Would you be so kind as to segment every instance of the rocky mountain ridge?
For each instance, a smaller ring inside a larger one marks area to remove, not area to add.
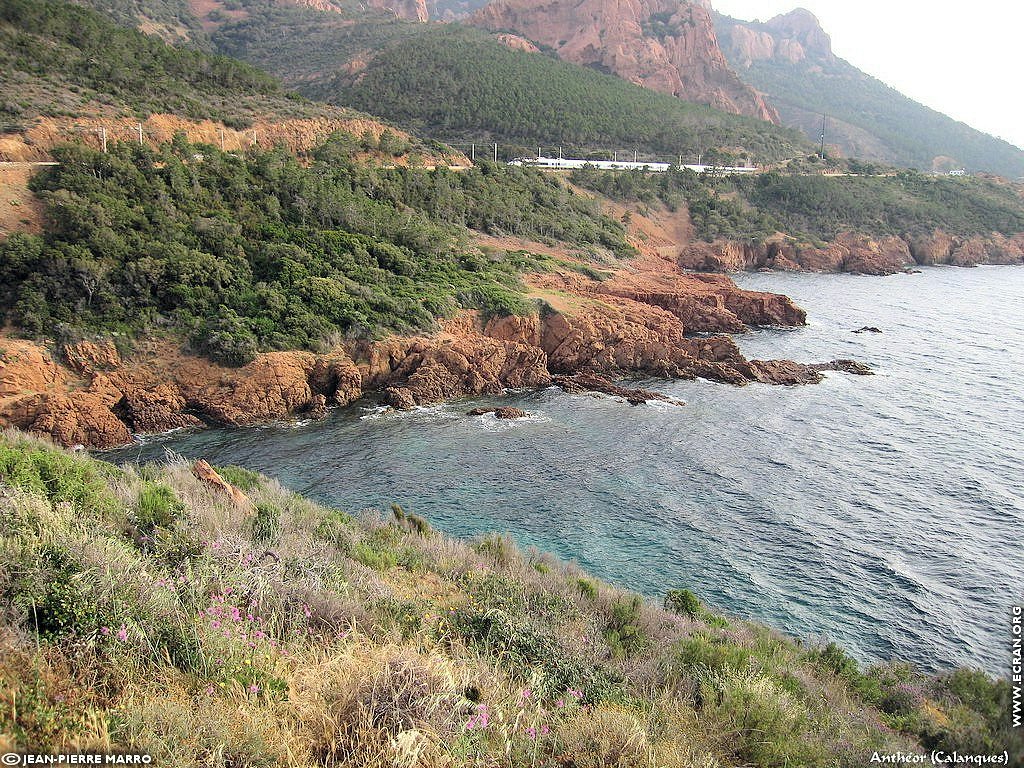
[[[832,152],[849,157],[942,172],[963,167],[975,171],[989,171],[1012,179],[1024,175],[1024,151],[912,100],[833,53],[830,37],[810,10],[798,9],[761,23],[744,21],[713,13],[714,24],[723,54],[742,80],[762,92],[779,113],[783,125],[799,128],[812,140],[819,139],[823,113],[827,114],[825,138]]]
[[[616,75],[630,82],[687,100],[706,104],[721,110],[777,122],[778,114],[759,93],[742,82],[726,61],[719,46],[709,11],[704,4],[662,0],[576,0],[564,3],[551,3],[544,0],[498,0],[472,14],[468,23],[498,32],[513,32],[555,52],[564,60]]]

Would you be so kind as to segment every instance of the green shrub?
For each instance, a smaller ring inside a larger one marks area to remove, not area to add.
[[[637,594],[629,597],[616,599],[611,605],[606,627],[603,634],[613,657],[620,658],[631,655],[637,651],[645,645],[646,639],[639,625],[638,627],[642,603],[641,599]]]
[[[700,632],[689,637],[680,644],[677,658],[683,667],[692,669],[705,668],[718,672],[729,670],[740,670],[748,666],[751,656],[750,650],[730,642],[724,638],[712,637]]]
[[[13,487],[42,495],[52,503],[69,503],[82,512],[105,514],[110,513],[120,507],[106,482],[106,477],[117,472],[114,468],[96,461],[77,457],[56,448],[43,448],[28,442],[11,442],[0,439],[0,480]]]
[[[513,679],[527,681],[543,695],[559,694],[571,689],[582,691],[584,701],[592,703],[612,694],[621,682],[613,673],[560,644],[554,636],[535,626],[525,617],[516,617],[504,610],[466,606],[451,610],[441,628],[439,640],[458,638],[495,659]]]
[[[262,486],[263,480],[262,476],[258,473],[240,466],[234,465],[217,466],[215,468],[219,475],[227,482],[243,491],[248,492],[256,489]]]
[[[412,514],[407,515],[407,522],[413,531],[422,536],[428,536],[431,532],[431,527],[428,521],[424,518],[418,515]]]
[[[674,589],[667,592],[664,599],[664,605],[665,609],[681,615],[685,615],[691,617],[696,617],[702,614],[704,611],[703,605],[695,594],[688,589]]]
[[[185,510],[185,506],[170,487],[162,484],[146,482],[140,491],[138,499],[138,519],[141,527],[145,530],[152,530],[156,528],[170,528],[180,517]]]
[[[514,544],[508,537],[495,534],[491,534],[486,536],[476,544],[475,548],[478,553],[489,556],[498,564],[506,564],[516,555],[516,549]]]
[[[251,537],[254,545],[272,545],[280,536],[282,524],[280,519],[282,511],[278,506],[268,502],[258,502],[255,506],[255,510],[251,522]]]
[[[79,565],[65,550],[55,546],[46,546],[39,551],[35,562],[28,564],[30,568],[15,585],[13,600],[25,610],[27,627],[36,629],[42,637],[53,637],[66,634],[85,635],[97,629],[97,610],[95,598]]]
[[[585,578],[577,578],[576,584],[581,594],[586,598],[592,600],[596,598],[597,594],[597,589],[594,582]]]
[[[361,541],[356,544],[352,552],[352,557],[359,562],[368,567],[378,571],[385,571],[394,568],[398,563],[398,557],[394,551],[389,548],[379,548],[365,541]]]
[[[749,670],[744,671],[734,668],[724,668],[718,671],[706,671],[700,676],[699,697],[704,711],[713,713],[718,731],[725,739],[739,764],[761,766],[818,765],[823,756],[819,748],[808,743],[806,738],[808,715],[802,704],[772,681]]]

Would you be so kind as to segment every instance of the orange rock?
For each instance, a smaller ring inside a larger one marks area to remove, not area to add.
[[[64,344],[61,348],[61,354],[69,367],[74,371],[80,374],[88,374],[98,371],[105,371],[116,370],[121,364],[120,354],[112,341],[108,339],[100,341],[81,341],[76,343]]]
[[[0,343],[0,399],[48,391],[54,388],[63,388],[69,379],[68,371],[56,363],[51,356],[43,347],[30,342],[5,338]]]
[[[192,469],[194,476],[216,490],[228,496],[235,505],[247,507],[251,505],[251,501],[240,489],[224,480],[211,466],[205,459],[197,459]]]
[[[132,442],[132,435],[125,422],[118,418],[111,409],[109,399],[101,393],[80,391],[67,394],[36,394],[19,400],[6,409],[4,420],[9,421],[12,425],[33,433],[47,436],[57,443],[67,446],[81,446],[99,449],[112,448]]]

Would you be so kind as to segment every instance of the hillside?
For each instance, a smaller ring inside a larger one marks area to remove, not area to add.
[[[163,112],[191,118],[239,122],[270,111],[299,115],[312,109],[289,98],[275,79],[241,62],[193,50],[172,47],[155,38],[125,28],[109,20],[105,15],[68,3],[51,0],[11,0],[0,6],[0,63],[6,74],[0,86],[0,119],[6,124],[27,125],[34,117],[80,117],[91,114],[115,116]]]
[[[930,176],[910,171],[889,175],[764,174],[759,176],[717,178],[680,169],[657,175],[638,172],[601,173],[587,167],[570,175],[572,183],[669,218],[684,218],[694,234],[693,242],[679,241],[679,264],[687,268],[716,271],[767,268],[888,274],[919,265],[948,264],[971,266],[981,263],[1012,264],[1024,263],[1024,188],[998,180],[964,177]],[[851,161],[849,167],[870,171],[863,163]]]
[[[795,11],[761,24],[736,20],[716,13],[715,24],[724,54],[743,79],[761,91],[778,110],[784,124],[802,129],[812,140],[820,137],[822,114],[827,112],[827,141],[847,156],[930,170],[943,171],[963,167],[971,171],[987,171],[1013,178],[1024,176],[1024,150],[969,127],[908,98],[833,54],[829,37],[809,12]]]
[[[452,141],[495,141],[519,145],[521,152],[541,144],[580,149],[636,149],[651,154],[695,156],[714,147],[768,162],[808,153],[811,147],[798,134],[755,119],[731,115],[628,84],[622,80],[542,55],[513,50],[483,32],[455,25],[429,25],[326,22],[314,15],[280,11],[274,14],[223,28],[214,39],[220,50],[269,70],[307,96],[374,112],[415,132]],[[291,51],[309,48],[315,53],[296,58]]]
[[[1000,720],[1009,709],[1009,684],[966,669],[930,677],[896,662],[863,671],[836,646],[803,645],[756,625],[714,614],[683,588],[667,591],[663,609],[538,552],[523,552],[498,535],[463,544],[431,529],[429,522],[406,510],[356,513],[323,507],[241,468],[188,467],[185,463],[118,468],[23,437],[0,436],[0,547],[6,566],[0,578],[0,743],[7,751],[136,750],[179,765],[345,765],[350,767],[516,765],[694,768],[698,766],[861,765],[874,753],[937,748],[987,754],[1014,747]]]
[[[626,3],[603,0],[570,0],[554,3],[543,0],[495,0],[468,18],[469,23],[497,32],[514,32],[539,45],[553,51],[564,60],[614,75],[632,83],[692,102],[709,105],[727,112],[746,115],[773,122],[777,121],[777,115],[760,94],[741,81],[727,63],[718,44],[710,14],[704,3],[684,2],[677,0],[636,0]]]
[[[356,111],[311,102],[284,90],[276,79],[236,59],[165,44],[160,38],[123,27],[105,15],[59,0],[12,0],[0,6],[0,62],[5,76],[0,82],[0,161],[48,161],[52,147],[78,141],[99,149],[104,129],[109,141],[138,141],[141,122],[144,142],[153,147],[183,131],[191,140],[218,144],[230,150],[282,142],[295,151],[307,150],[337,130],[377,137],[386,129],[380,122]],[[401,133],[401,138],[427,155],[427,148]]]
[[[312,348],[333,335],[360,337],[431,328],[435,319],[467,306],[491,313],[530,313],[518,274],[533,265],[528,255],[487,256],[469,243],[468,227],[488,233],[551,238],[579,246],[628,254],[622,225],[602,215],[595,203],[569,194],[560,184],[538,172],[490,165],[460,173],[419,168],[377,169],[353,160],[360,147],[397,154],[407,150],[395,134],[382,134],[380,140],[337,133],[302,163],[286,149],[254,151],[240,157],[178,138],[155,151],[132,144],[115,144],[107,155],[76,145],[53,150],[60,164],[39,174],[30,185],[46,207],[47,228],[42,235],[15,235],[0,243],[1,305],[7,319],[30,334],[51,335],[68,323],[81,330],[145,330],[154,326],[175,328],[216,359],[236,364],[248,363],[259,349]]]

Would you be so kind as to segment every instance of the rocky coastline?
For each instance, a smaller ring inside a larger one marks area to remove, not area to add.
[[[924,233],[875,237],[853,232],[841,232],[832,242],[822,245],[801,243],[783,234],[755,243],[721,239],[710,243],[691,241],[681,247],[678,260],[682,268],[703,272],[730,272],[767,270],[825,272],[844,272],[869,275],[888,275],[911,271],[916,267],[942,265],[969,267],[981,265],[1019,265],[1024,263],[1024,232],[1010,237],[996,233],[966,237],[955,236],[941,230]]]
[[[212,424],[238,426],[257,424],[297,414],[322,415],[328,406],[344,406],[373,392],[389,407],[406,409],[468,396],[500,394],[507,389],[543,388],[558,382],[591,382],[589,388],[615,395],[614,388],[594,385],[595,377],[641,375],[674,378],[702,378],[735,385],[751,383],[798,384],[821,381],[820,368],[796,362],[747,360],[729,335],[753,325],[800,326],[806,315],[785,296],[741,290],[725,275],[686,274],[664,261],[639,260],[607,281],[582,280],[577,273],[534,275],[531,282],[541,309],[537,316],[488,318],[466,311],[447,321],[432,335],[349,342],[327,352],[287,351],[262,353],[242,368],[228,368],[187,352],[177,338],[139,340],[132,353],[122,358],[112,340],[92,340],[55,346],[7,337],[0,360],[0,425],[46,436],[63,445],[101,450],[131,443],[137,435]]]

